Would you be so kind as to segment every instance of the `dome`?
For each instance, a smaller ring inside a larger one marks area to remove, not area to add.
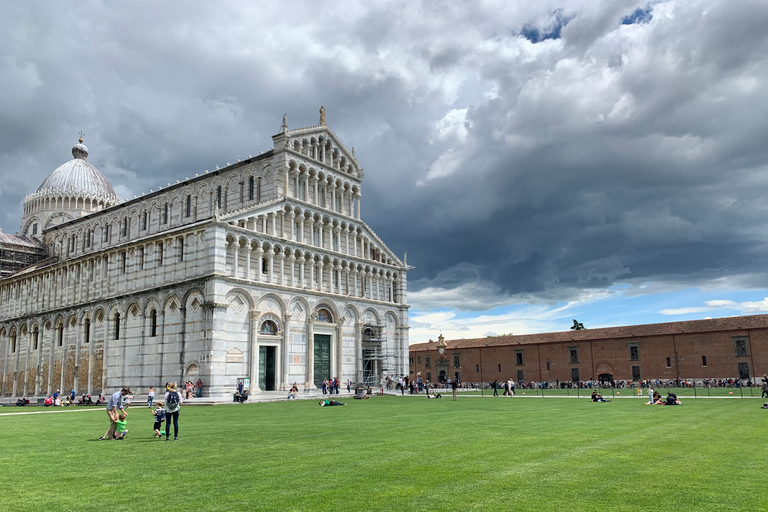
[[[67,191],[67,193],[88,196],[95,196],[117,202],[119,198],[105,176],[86,160],[89,153],[87,148],[81,141],[72,148],[73,159],[65,163],[53,171],[43,182],[36,192],[55,191]]]

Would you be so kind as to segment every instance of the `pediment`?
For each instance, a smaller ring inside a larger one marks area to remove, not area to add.
[[[340,162],[344,162],[354,168],[355,172],[352,175],[362,180],[364,174],[363,170],[354,153],[354,149],[348,149],[335,133],[328,127],[324,125],[317,125],[315,126],[291,130],[286,130],[273,137],[275,144],[275,151],[280,143],[287,149],[295,150],[305,147],[305,143],[310,145],[314,142],[319,143],[322,141],[330,141],[331,151],[338,151],[337,157]],[[346,165],[342,163],[342,168]]]

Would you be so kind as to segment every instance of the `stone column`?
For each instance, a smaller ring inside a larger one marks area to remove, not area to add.
[[[52,381],[53,371],[54,356],[55,344],[55,327],[53,327],[51,340],[49,352],[49,360],[47,385],[46,396],[52,396],[53,392],[53,385]],[[108,325],[108,320],[105,319],[105,324]],[[43,322],[43,326],[45,325],[45,319]],[[43,333],[46,329],[43,327]],[[106,336],[105,338],[105,345],[106,343]]]
[[[256,250],[258,258],[258,264],[256,276],[257,276],[256,281],[262,281],[263,279],[262,271],[263,267],[263,257],[264,251],[260,242]]]
[[[252,253],[251,247],[249,242],[245,247],[246,259],[246,268],[245,279],[247,280],[251,280],[251,251]]]
[[[233,273],[233,277],[237,278],[238,276],[239,257],[240,249],[240,245],[238,239],[233,241],[234,248],[233,252],[234,254]]]
[[[305,389],[309,390],[313,390],[317,389],[314,383],[314,322],[317,317],[317,315],[308,311],[307,318],[307,355],[306,359],[307,363],[306,370],[306,380]]]
[[[289,375],[289,368],[290,360],[289,362],[290,332],[289,323],[292,315],[289,313],[285,313],[283,317],[283,348],[282,357],[283,361],[282,368],[282,375],[283,373],[281,388],[282,391],[287,391],[290,384],[288,383]]]
[[[290,210],[288,215],[290,224],[290,238],[291,242],[296,240],[295,227],[295,215],[294,211]]]
[[[335,213],[336,209],[336,190],[337,186],[334,182],[331,188],[331,208]]]
[[[310,217],[308,220],[309,226],[309,230],[308,228],[309,234],[309,245],[314,245],[314,226],[315,222],[314,218]]]
[[[164,321],[165,309],[161,304],[161,309],[157,312],[158,320],[158,330],[157,341],[156,341],[159,352],[159,357],[158,382],[162,382],[164,373],[163,374],[164,354],[164,327],[165,323]]]
[[[277,284],[284,285],[286,284],[285,275],[285,256],[283,252],[280,253],[275,256],[279,260],[279,265],[280,277]]]
[[[350,250],[349,241],[349,229],[345,229],[345,248],[344,253],[348,255],[352,254]]]
[[[79,371],[81,362],[80,359],[81,341],[84,336],[84,325],[80,322],[75,345],[75,361],[73,381],[73,387],[80,395]]]
[[[318,181],[317,177],[313,177],[309,180],[312,182],[314,198],[313,196],[313,204],[318,205],[319,207],[318,186]]]
[[[354,287],[354,295],[355,297],[359,297],[358,281],[357,278],[359,272],[358,271],[355,267],[352,271],[352,275]]]
[[[341,294],[341,275],[339,263],[335,262],[333,266],[332,271],[333,275],[331,277],[331,293]]]
[[[250,369],[249,373],[250,377],[250,386],[249,393],[252,393],[261,391],[258,385],[259,354],[258,345],[258,322],[261,312],[256,310],[251,310],[249,313],[249,336],[250,358],[249,356]]]
[[[317,288],[320,292],[324,291],[324,264],[322,260],[320,260],[317,264],[318,272],[317,270],[318,277]]]
[[[355,325],[355,343],[356,377],[357,383],[363,383],[363,372],[362,349],[362,335],[363,323],[358,321]]]
[[[267,258],[268,262],[268,276],[267,283],[274,283],[274,275],[273,271],[274,255],[275,255],[274,251],[271,247],[266,253]]]
[[[359,192],[354,196],[357,200],[357,208],[355,213],[356,213],[355,217],[359,220],[361,217],[361,195]]]
[[[304,280],[305,282],[304,274],[306,261],[304,257],[302,256],[301,260],[299,263],[299,288],[304,288]]]
[[[288,197],[289,185],[289,168],[285,167],[284,169],[283,167],[284,177],[284,188],[283,195],[284,197]]]
[[[294,265],[295,261],[295,257],[293,253],[290,253],[292,254],[288,257],[288,261],[290,270],[290,280],[286,283],[292,287],[295,287],[295,267]]]
[[[335,376],[339,379],[341,388],[343,364],[343,341],[342,337],[344,321],[347,319],[342,315],[336,325],[336,369]]]
[[[324,248],[324,239],[325,225],[324,220],[320,219],[318,228],[319,234],[319,246],[320,248]]]

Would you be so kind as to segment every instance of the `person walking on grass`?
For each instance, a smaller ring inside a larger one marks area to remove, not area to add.
[[[123,397],[131,393],[130,387],[123,387],[121,391],[115,392],[110,398],[107,404],[107,411],[110,421],[110,426],[103,436],[99,440],[110,440],[114,438],[120,414],[124,412],[123,401]]]
[[[451,383],[452,394],[453,396],[453,401],[457,400],[458,380],[459,379],[455,379],[449,383]]]
[[[177,391],[177,385],[175,382],[171,382],[165,395],[166,429],[166,441],[170,440],[169,439],[171,424],[173,421],[174,431],[174,441],[178,441],[178,424],[180,404],[182,398],[181,393]]]

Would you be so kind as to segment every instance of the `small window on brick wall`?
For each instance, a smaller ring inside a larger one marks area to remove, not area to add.
[[[707,360],[705,355],[702,355],[702,366],[707,366]]]
[[[668,357],[666,359],[666,367],[669,368],[671,367],[671,359],[672,358]]]
[[[744,337],[733,337],[734,342],[735,354],[738,357],[745,357],[749,355],[748,350],[748,338]]]
[[[638,360],[640,359],[639,354],[639,346],[636,344],[630,344],[629,347],[630,356],[630,360]]]
[[[523,352],[521,351],[517,351],[515,354],[516,361],[516,365],[522,365],[524,364],[523,357]]]

